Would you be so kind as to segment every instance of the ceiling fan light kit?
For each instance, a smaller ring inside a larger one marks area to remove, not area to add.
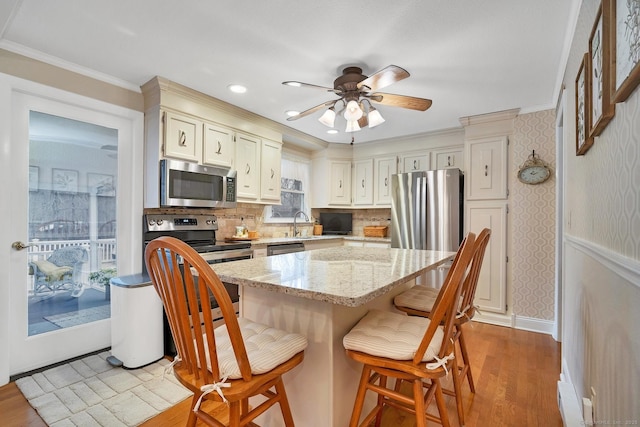
[[[286,119],[290,121],[304,117],[324,108],[329,107],[318,120],[326,126],[331,127],[335,126],[335,104],[339,101],[343,102],[344,108],[341,112],[347,123],[345,132],[352,132],[357,131],[366,126],[372,128],[379,125],[385,121],[379,111],[371,105],[371,101],[383,105],[392,106],[422,111],[426,110],[432,105],[432,100],[421,98],[376,92],[377,90],[406,78],[410,75],[406,70],[394,65],[390,65],[368,77],[362,74],[362,69],[358,67],[347,67],[343,69],[343,74],[334,80],[334,87],[332,88],[294,81],[284,81],[284,85],[299,87],[309,87],[335,93],[339,98],[333,101],[328,101],[304,111],[295,116]]]

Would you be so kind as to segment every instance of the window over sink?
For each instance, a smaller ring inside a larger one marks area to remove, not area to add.
[[[310,210],[309,192],[310,186],[310,161],[306,159],[283,152],[281,163],[281,205],[266,206],[265,211],[264,223],[293,223],[295,212],[302,211],[310,218],[311,213]],[[301,214],[297,221],[304,221],[304,217]]]

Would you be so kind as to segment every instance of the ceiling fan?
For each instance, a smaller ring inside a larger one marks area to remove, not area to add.
[[[329,127],[334,127],[336,112],[336,104],[341,103],[338,114],[342,113],[347,122],[346,132],[357,131],[366,126],[371,128],[380,124],[385,121],[372,103],[423,111],[427,110],[433,103],[430,99],[378,92],[378,90],[411,76],[408,72],[399,66],[390,65],[370,76],[363,75],[361,68],[354,66],[343,68],[343,74],[334,80],[334,87],[332,88],[295,81],[286,81],[281,84],[297,87],[309,87],[335,93],[339,98],[334,100],[330,100],[287,118],[290,121],[304,117],[324,108],[329,107],[319,119],[320,122]]]

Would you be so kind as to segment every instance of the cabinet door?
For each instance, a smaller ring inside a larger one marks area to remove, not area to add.
[[[479,277],[474,303],[483,311],[506,313],[506,278],[507,258],[506,241],[507,219],[507,202],[468,202],[467,207],[467,230],[479,234],[483,228],[491,229],[491,236],[485,254]]]
[[[430,166],[430,153],[417,153],[415,154],[406,154],[401,157],[402,172],[409,172],[418,171],[429,170]]]
[[[359,205],[373,205],[373,159],[368,159],[366,160],[360,160],[355,162],[355,178],[353,183],[354,199],[354,204]]]
[[[437,150],[432,153],[432,169],[443,169],[454,168],[463,169],[463,148],[453,150]]]
[[[273,141],[263,140],[262,144],[261,163],[261,178],[260,182],[261,190],[261,199],[267,200],[280,201],[281,195],[281,144]]]
[[[200,162],[202,145],[202,122],[190,117],[171,112],[165,112],[164,141],[164,156],[185,160]]]
[[[231,168],[233,162],[235,147],[232,130],[224,127],[218,126],[208,123],[204,123],[203,136],[203,164],[225,167]]]
[[[331,183],[329,204],[336,205],[351,205],[351,162],[345,161],[331,161]]]
[[[376,164],[374,172],[375,178],[375,197],[374,201],[375,205],[391,205],[391,175],[396,174],[397,172],[397,161],[395,157],[390,157],[388,158],[382,158],[376,159]]]
[[[507,199],[507,137],[499,137],[497,138],[490,138],[467,141],[467,170],[469,175],[467,188],[467,199],[472,200]]]
[[[259,195],[260,165],[259,161],[260,155],[260,139],[243,134],[237,133],[235,136],[236,152],[235,161],[235,166],[237,170],[237,176],[238,198],[253,200],[258,199]]]

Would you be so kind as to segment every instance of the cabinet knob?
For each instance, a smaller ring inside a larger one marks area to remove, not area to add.
[[[413,169],[416,170],[418,169],[417,164],[417,160],[414,160],[413,163]]]
[[[447,164],[448,166],[452,166],[451,161],[451,156],[447,156]]]
[[[384,182],[384,186],[387,187],[388,185],[388,177],[385,177]]]
[[[485,165],[485,169],[484,174],[486,176],[488,176],[488,165]]]
[[[249,174],[251,169],[249,164],[247,162],[246,168],[246,172],[244,173]]]
[[[339,180],[339,188],[342,188],[342,180]]]
[[[181,146],[186,146],[186,135],[184,131],[180,131],[178,144]]]
[[[216,152],[216,154],[221,154],[221,150],[222,146],[220,141],[216,141],[218,142],[218,148]]]
[[[274,177],[275,172],[273,171],[275,170],[271,169],[271,179],[275,178]]]
[[[362,188],[365,188],[365,180],[363,179],[361,184]]]

